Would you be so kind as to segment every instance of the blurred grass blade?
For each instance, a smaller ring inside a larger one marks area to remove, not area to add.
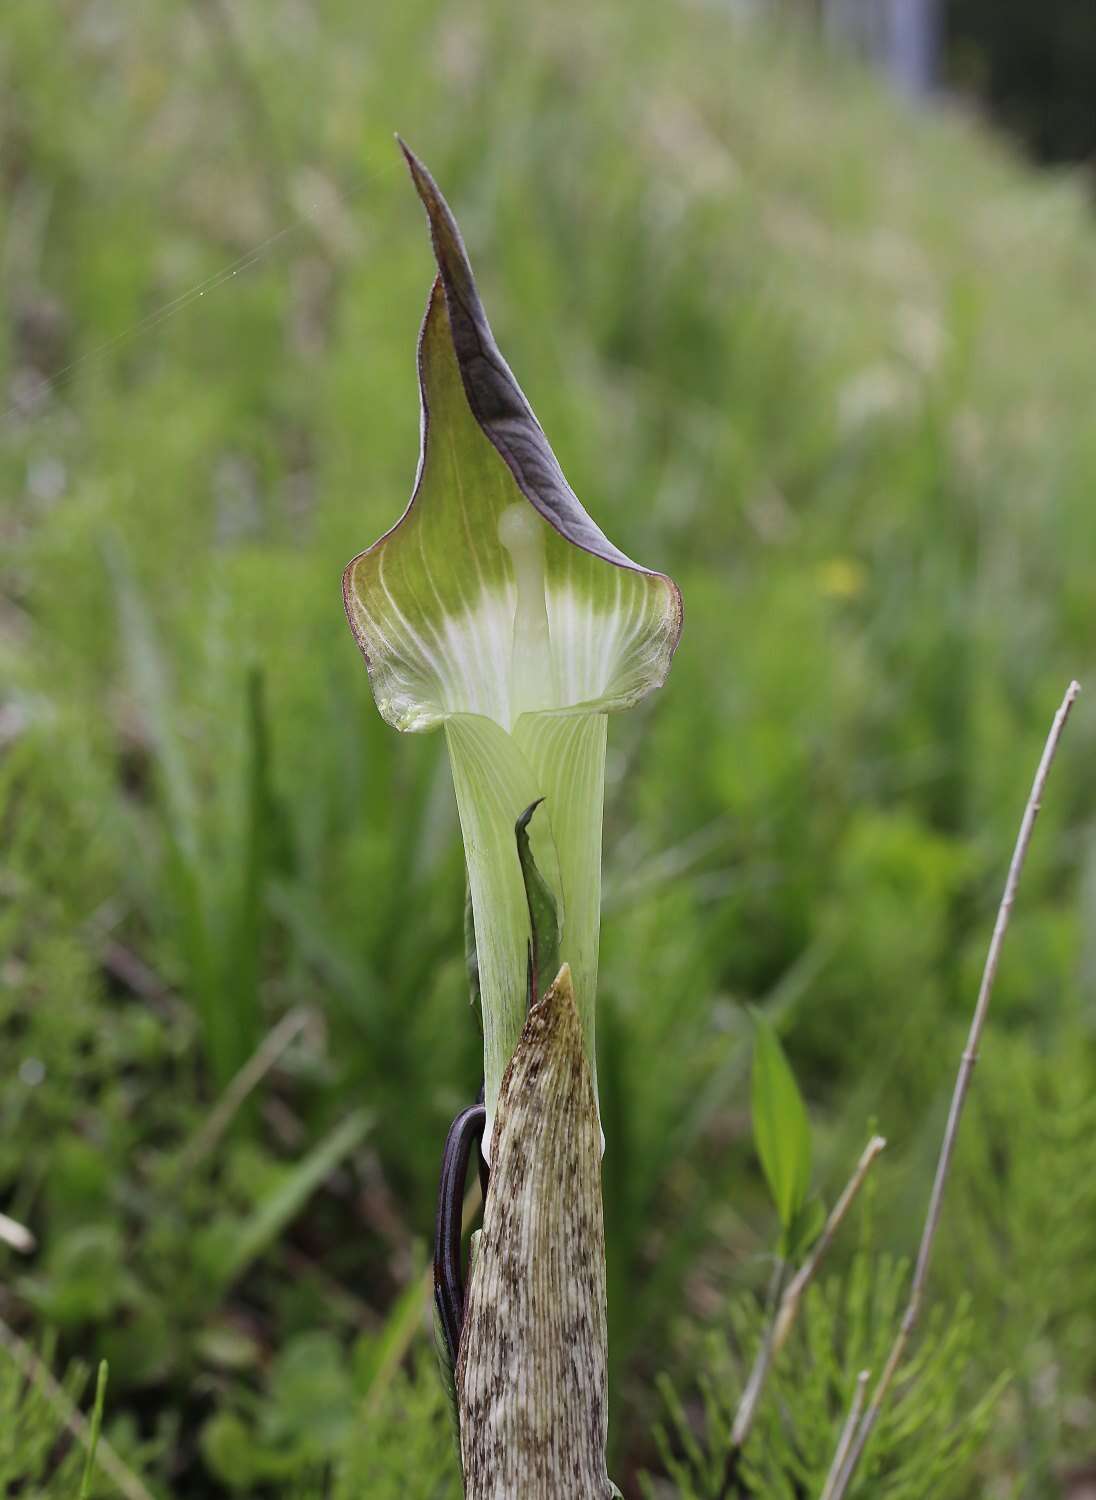
[[[304,1206],[308,1199],[344,1157],[359,1145],[373,1122],[367,1112],[357,1109],[345,1119],[298,1164],[270,1196],[262,1202],[244,1226],[230,1256],[222,1269],[222,1278],[226,1284],[234,1280],[273,1243]]]
[[[436,1303],[433,1307],[433,1337],[439,1373],[445,1398],[447,1414],[455,1444],[456,1456],[460,1461],[460,1442],[459,1411],[455,1379],[455,1367],[450,1356],[440,1312]]]
[[[810,1181],[811,1149],[809,1122],[799,1089],[776,1033],[768,1019],[761,1011],[751,1008],[755,1037],[752,1077],[752,1115],[756,1147],[780,1220],[786,1242],[806,1201]]]
[[[232,1060],[237,1068],[251,1055],[261,1040],[263,1028],[260,1001],[260,965],[267,924],[267,894],[271,872],[276,863],[285,868],[291,861],[288,827],[272,786],[270,736],[265,697],[265,682],[261,667],[251,666],[246,681],[246,726],[245,815],[237,896],[228,913],[228,931],[222,945],[228,968],[220,999],[233,1018]]]
[[[88,1500],[91,1479],[95,1464],[101,1429],[108,1376],[108,1362],[103,1360],[99,1363],[94,1404],[90,1420],[90,1429],[86,1457],[77,1500]]]
[[[224,1088],[261,1042],[260,974],[269,878],[274,866],[285,869],[292,862],[287,825],[272,786],[270,740],[262,670],[252,666],[246,678],[244,720],[246,751],[241,787],[231,787],[222,804],[237,811],[243,827],[226,827],[204,818],[173,707],[173,692],[151,615],[120,549],[108,550],[131,686],[152,748],[155,785],[168,848],[168,872],[180,925],[179,941],[188,967],[187,988],[198,1010],[210,1068],[216,1085]]]
[[[117,604],[123,649],[131,686],[155,754],[155,773],[171,835],[187,864],[194,865],[198,860],[200,837],[198,802],[177,729],[173,705],[174,693],[153,622],[124,553],[118,545],[108,544],[104,550]]]
[[[422,1325],[424,1306],[430,1298],[433,1271],[419,1245],[415,1243],[413,1250],[415,1267],[406,1287],[390,1308],[379,1332],[370,1340],[364,1356],[356,1360],[357,1374],[361,1392],[363,1413],[368,1416],[381,1405],[391,1383]]]

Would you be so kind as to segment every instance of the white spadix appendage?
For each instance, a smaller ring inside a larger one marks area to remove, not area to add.
[[[515,723],[522,713],[554,706],[557,702],[545,588],[545,523],[528,504],[518,502],[503,511],[498,520],[498,537],[511,559],[516,593],[511,668],[511,724]]]

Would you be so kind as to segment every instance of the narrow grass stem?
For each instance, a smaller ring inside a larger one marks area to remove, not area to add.
[[[247,1098],[279,1060],[304,1027],[309,1018],[307,1010],[297,1008],[288,1012],[268,1034],[241,1069],[235,1074],[201,1128],[184,1147],[179,1157],[176,1170],[178,1179],[182,1180],[216,1147]]]
[[[843,1500],[876,1424],[919,1317],[946,1186],[966,1097],[971,1083],[1004,940],[1035,822],[1040,810],[1045,786],[1067,719],[1080,692],[1080,685],[1072,680],[1053,720],[1022,818],[986,958],[972,1021],[958,1070],[907,1305],[895,1341],[828,1500]]]
[[[774,1269],[767,1300],[767,1312],[765,1333],[736,1413],[730,1441],[730,1454],[732,1462],[745,1443],[750,1433],[774,1354],[775,1319],[772,1315],[778,1307],[782,1283],[786,1270],[786,1262],[779,1260]]]
[[[863,1370],[859,1374],[850,1407],[843,1425],[832,1463],[819,1500],[833,1500],[835,1488],[849,1452],[865,1401],[871,1370]]]

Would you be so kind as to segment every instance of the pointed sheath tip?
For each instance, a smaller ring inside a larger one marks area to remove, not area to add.
[[[432,219],[436,206],[441,196],[436,184],[430,172],[397,131],[395,138],[404,158],[418,194]]]
[[[448,302],[453,297],[457,298],[474,322],[483,321],[481,333],[490,336],[459,227],[441,191],[429,170],[397,133],[396,138],[408,167],[414,187],[427,214],[435,257]]]
[[[447,210],[437,185],[429,171],[400,135],[396,132],[396,140],[403,155],[417,193],[427,213],[436,235],[438,217]]]
[[[575,1003],[572,975],[569,963],[563,962],[552,984],[546,992],[543,998],[542,1004],[560,1003],[574,1005]]]
[[[403,155],[408,166],[413,172],[416,167],[421,165],[413,152],[398,131],[394,133],[394,138],[399,148]]]

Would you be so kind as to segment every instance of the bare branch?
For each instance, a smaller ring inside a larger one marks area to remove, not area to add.
[[[727,1480],[733,1478],[738,1454],[749,1436],[775,1351],[774,1342],[775,1318],[769,1316],[777,1303],[786,1266],[782,1259],[775,1267],[767,1298],[766,1321],[764,1336],[736,1413],[731,1436]]]
[[[782,1348],[795,1322],[803,1294],[812,1281],[838,1230],[860,1189],[874,1161],[886,1146],[885,1138],[875,1134],[869,1141],[861,1155],[853,1174],[831,1212],[811,1253],[788,1285],[782,1297],[775,1324],[773,1339],[774,1356]]]
[[[864,1417],[860,1422],[830,1500],[842,1500],[872,1433],[919,1316],[930,1261],[964,1104],[971,1082],[1003,944],[1022,871],[1047,780],[1065,724],[1081,687],[1074,680],[1067,690],[1050,729],[1022,819],[988,951],[967,1042],[960,1063],[924,1226],[908,1303],[891,1350]]]

